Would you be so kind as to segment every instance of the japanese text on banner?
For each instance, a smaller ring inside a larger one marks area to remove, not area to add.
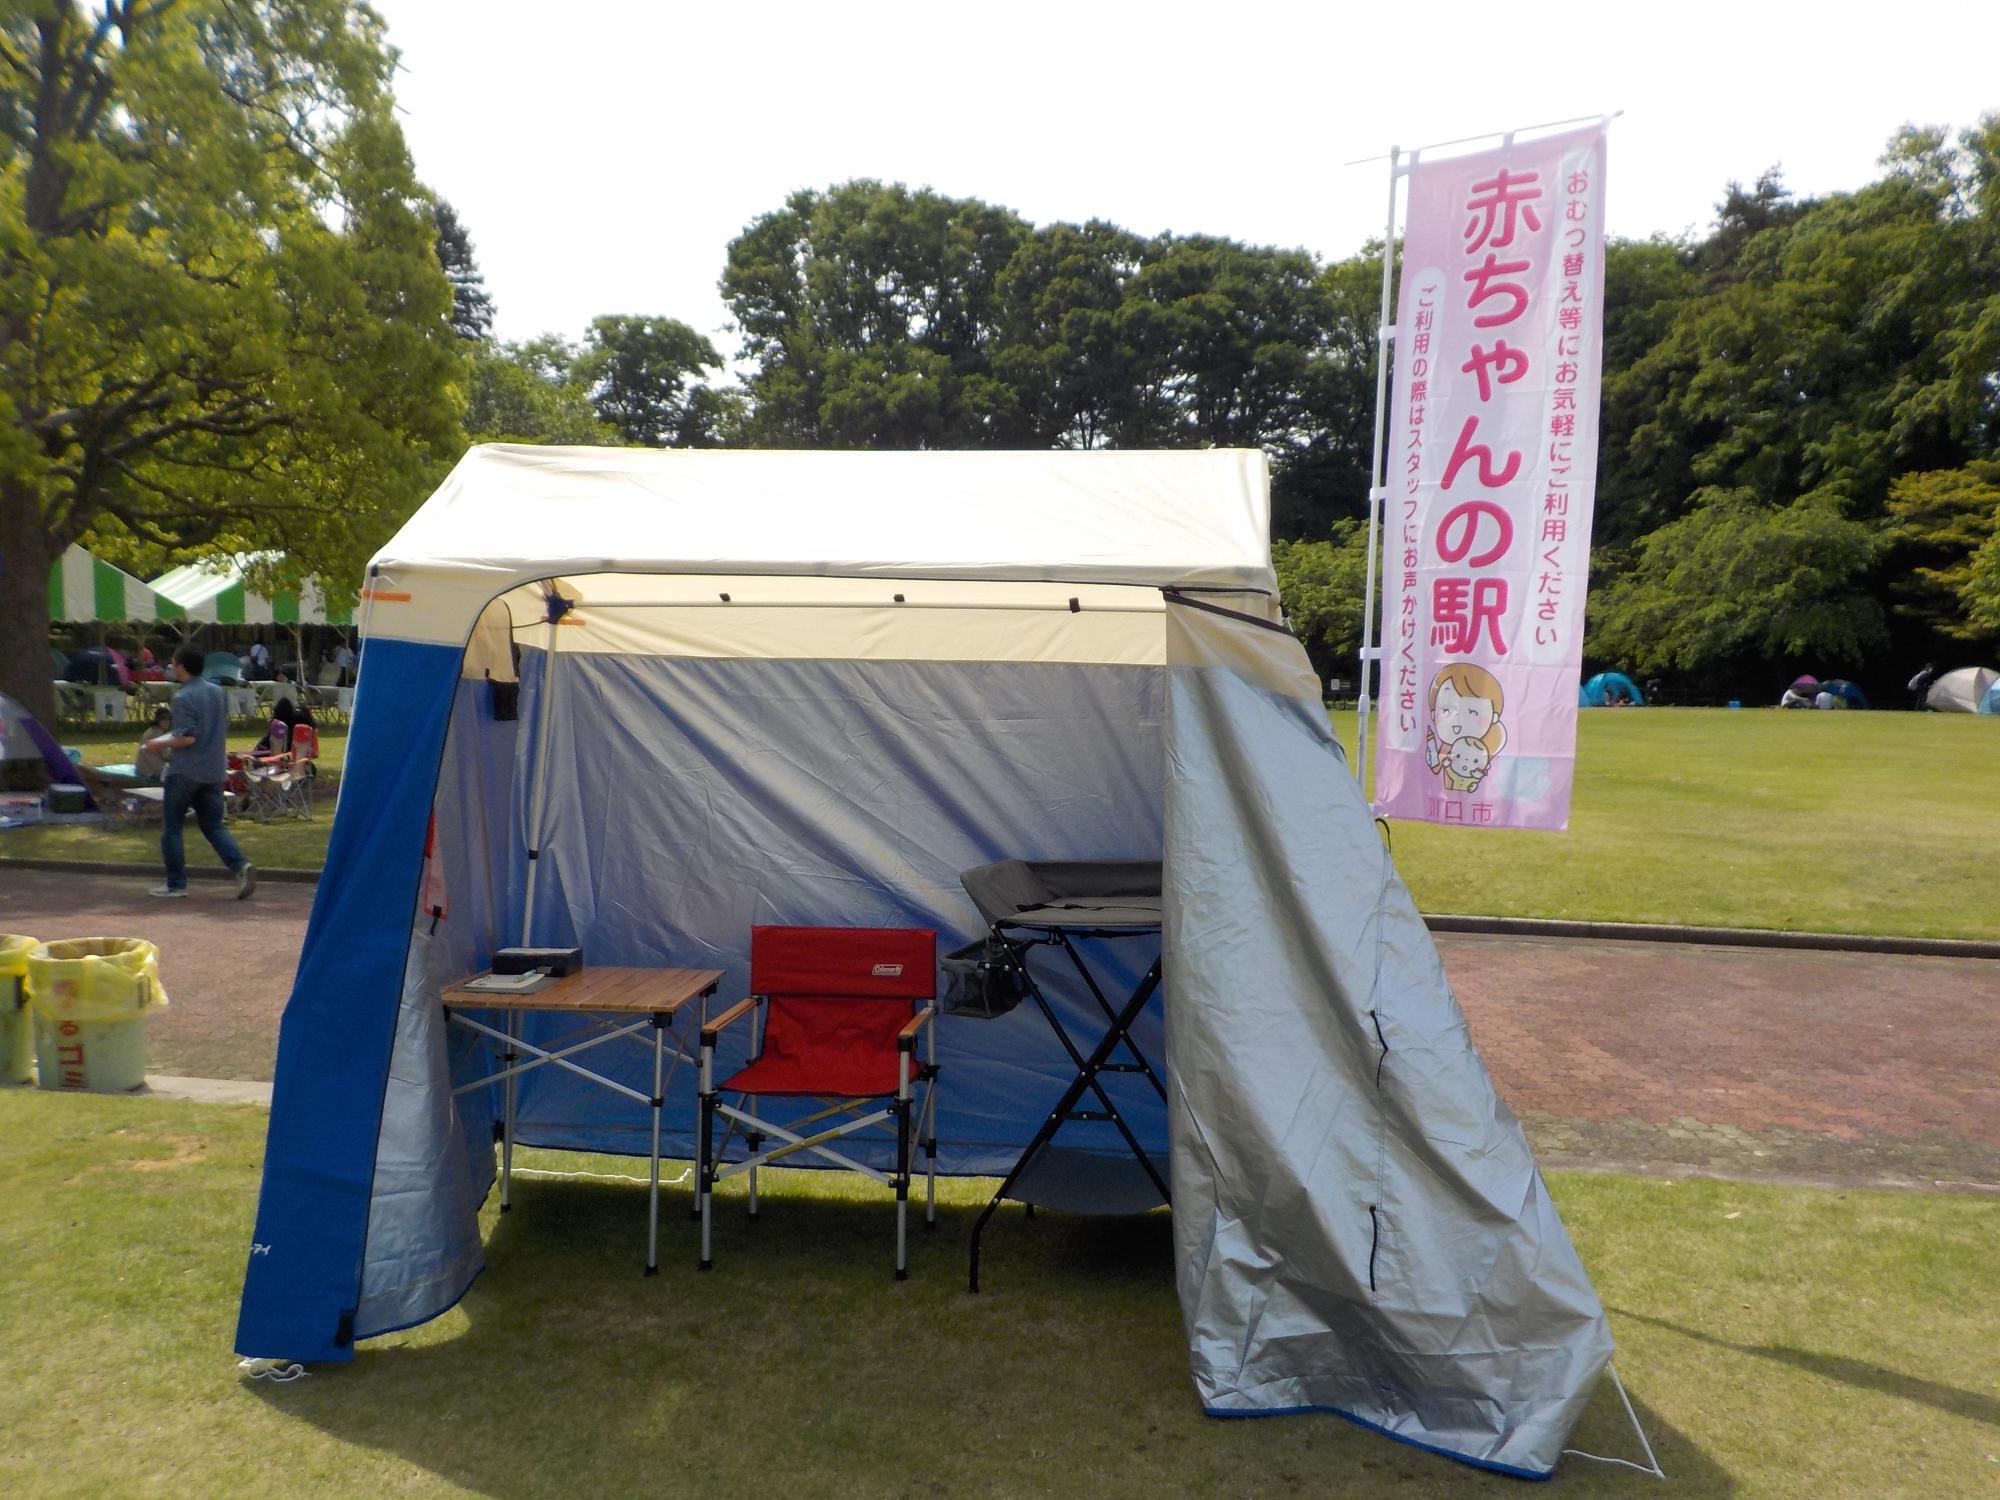
[[[1576,700],[1595,475],[1601,353],[1605,136],[1603,126],[1410,168],[1384,524],[1383,680],[1377,743],[1376,805],[1384,814],[1443,823],[1552,829],[1566,827],[1574,761]]]

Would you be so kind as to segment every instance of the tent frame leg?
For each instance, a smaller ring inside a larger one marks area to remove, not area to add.
[[[1093,981],[1091,987],[1104,1005],[1111,1023],[1087,1059],[1079,1054],[1039,987],[1027,977],[1029,991],[1077,1064],[1079,1070],[975,1222],[970,1239],[968,1291],[979,1292],[980,1250],[984,1229],[1002,1201],[1044,1147],[1050,1144],[1065,1124],[1078,1119],[1113,1123],[1165,1202],[1171,1199],[1169,1187],[1100,1083],[1099,1074],[1108,1071],[1143,1071],[1165,1097],[1164,1089],[1129,1034],[1161,981],[1161,961],[1156,958],[1121,1009],[1112,1011]],[[1110,1062],[1112,1055],[1122,1043],[1140,1059],[1139,1064]],[[1087,1091],[1094,1094],[1103,1109],[1079,1111],[1076,1107]],[[1062,944],[1081,970],[1082,962],[1064,933]],[[1016,964],[1025,979],[1028,970],[1017,954]]]

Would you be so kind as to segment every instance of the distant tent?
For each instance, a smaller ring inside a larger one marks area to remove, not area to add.
[[[1979,714],[2000,716],[2000,680],[1996,680],[1986,690],[1979,702],[1978,709]]]
[[[81,546],[71,545],[50,566],[48,619],[53,625],[101,622],[140,623],[179,619],[184,614],[181,606],[133,576],[95,557]]]
[[[244,582],[247,570],[258,562],[273,560],[276,554],[240,554],[230,558],[221,558],[185,565],[153,579],[150,586],[182,609],[189,620],[230,625],[351,625],[352,611],[328,611],[319,583],[310,579],[298,593],[282,591],[267,596],[251,591]]]
[[[82,778],[54,738],[32,713],[16,700],[0,693],[0,785],[11,785],[18,778],[13,774],[19,767],[38,768],[48,780],[61,784],[82,784]],[[28,780],[35,780],[31,770]]]
[[[1866,709],[1870,706],[1864,693],[1853,683],[1840,679],[1829,679],[1819,685],[1819,690],[1815,698],[1815,707],[1826,709]]]
[[[1924,706],[1934,712],[1973,713],[1979,711],[1981,703],[1995,683],[2000,681],[2000,673],[1988,667],[1966,667],[1943,674],[1931,684],[1926,695]]]
[[[1799,674],[1781,696],[1780,707],[1805,709],[1813,707],[1815,698],[1820,690],[1819,680],[1811,674]]]
[[[1643,707],[1645,699],[1636,683],[1627,675],[1617,672],[1607,672],[1594,675],[1583,683],[1579,690],[1579,707],[1612,706],[1620,702]]]

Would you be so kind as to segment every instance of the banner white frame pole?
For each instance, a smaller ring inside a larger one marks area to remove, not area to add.
[[[1379,651],[1375,637],[1375,582],[1377,567],[1377,535],[1387,493],[1384,466],[1390,347],[1397,332],[1392,321],[1392,287],[1395,251],[1397,185],[1402,174],[1400,147],[1393,145],[1389,154],[1390,165],[1376,359],[1375,421],[1370,475],[1364,606],[1359,664],[1356,776],[1372,803],[1374,779],[1367,774],[1371,671]]]

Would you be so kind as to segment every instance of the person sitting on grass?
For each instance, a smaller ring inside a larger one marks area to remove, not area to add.
[[[173,674],[181,685],[172,702],[171,733],[146,742],[155,752],[171,753],[164,778],[162,850],[166,881],[149,893],[160,898],[185,898],[187,874],[183,849],[183,821],[191,807],[203,835],[235,878],[237,899],[246,899],[256,890],[257,872],[224,825],[223,783],[228,774],[226,742],[228,715],[223,690],[202,677],[207,655],[197,647],[184,646],[174,655]]]
[[[168,752],[154,749],[155,741],[171,736],[171,710],[164,706],[154,710],[148,731],[142,738],[135,755],[135,771],[140,777],[161,779],[168,761]]]

